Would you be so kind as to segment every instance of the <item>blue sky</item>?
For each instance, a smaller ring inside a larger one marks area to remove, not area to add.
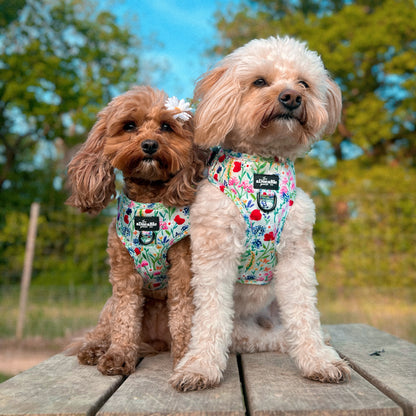
[[[217,34],[214,15],[217,10],[226,10],[230,4],[237,4],[239,0],[229,0],[223,1],[213,0],[119,0],[109,3],[108,7],[142,39],[143,45],[141,56],[145,57],[149,64],[156,63],[162,64],[164,69],[155,73],[152,69],[146,68],[143,74],[145,77],[150,74],[154,86],[163,89],[171,96],[175,95],[179,98],[192,98],[195,80],[215,63],[215,59],[206,57],[207,50],[214,45]]]

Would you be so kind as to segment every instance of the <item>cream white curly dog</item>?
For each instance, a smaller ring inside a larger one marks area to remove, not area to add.
[[[205,74],[197,84],[195,97],[200,100],[195,117],[196,126],[195,141],[206,148],[220,146],[212,158],[208,179],[201,182],[191,214],[192,258],[195,312],[189,349],[176,368],[169,382],[181,391],[201,389],[219,385],[226,367],[228,352],[283,351],[291,356],[305,377],[325,382],[339,382],[349,377],[350,369],[333,348],[325,344],[316,303],[316,278],[314,270],[314,245],[312,235],[315,213],[314,203],[295,183],[293,161],[306,153],[314,142],[335,130],[340,118],[342,103],[340,90],[330,77],[317,53],[308,49],[306,44],[289,37],[273,37],[266,39],[254,40],[225,57],[214,69]]]

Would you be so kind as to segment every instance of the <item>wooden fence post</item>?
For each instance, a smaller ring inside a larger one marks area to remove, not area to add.
[[[25,251],[24,265],[21,282],[21,286],[19,308],[19,313],[16,330],[16,337],[18,340],[22,339],[25,320],[26,311],[28,294],[32,272],[32,268],[35,246],[37,227],[38,215],[39,217],[40,204],[36,202],[31,203],[30,218]]]

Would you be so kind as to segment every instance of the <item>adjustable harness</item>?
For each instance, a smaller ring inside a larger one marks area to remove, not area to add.
[[[189,234],[189,207],[178,208],[174,207],[167,207],[161,203],[139,203],[131,200],[124,193],[118,197],[118,212],[116,225],[117,235],[132,257],[137,271],[143,278],[145,289],[161,289],[166,288],[168,284],[167,273],[169,266],[167,259],[167,254],[170,247]]]
[[[273,277],[273,269],[277,263],[276,247],[279,243],[282,230],[290,207],[293,203],[296,195],[296,187],[295,172],[293,162],[289,160],[282,162],[276,159],[235,152],[217,147],[211,156],[211,161],[209,169],[208,180],[232,200],[239,209],[246,223],[246,249],[242,256],[239,268],[238,283],[263,285],[269,283]]]

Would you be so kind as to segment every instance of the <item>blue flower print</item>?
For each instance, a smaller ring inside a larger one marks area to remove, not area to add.
[[[263,226],[256,226],[252,227],[253,234],[256,235],[264,235],[265,233],[265,227]]]
[[[262,244],[263,243],[259,240],[257,239],[252,242],[252,246],[253,246],[258,249],[261,248]]]
[[[254,202],[251,200],[249,200],[246,205],[245,205],[247,209],[249,209],[255,206]]]

